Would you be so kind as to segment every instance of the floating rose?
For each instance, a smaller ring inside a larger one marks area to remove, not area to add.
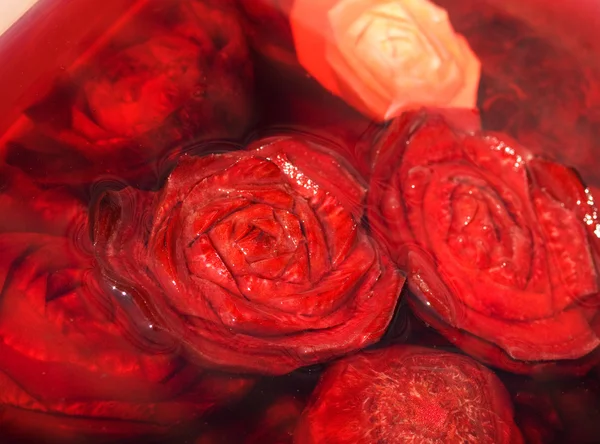
[[[413,346],[396,346],[390,348],[364,353],[338,361],[326,370],[301,418],[295,433],[295,444],[329,443],[336,444],[398,442],[419,442],[514,444],[523,443],[520,432],[513,420],[513,411],[508,394],[498,378],[488,369],[466,356]]]
[[[600,319],[599,306],[600,221],[592,195],[582,184],[575,172],[563,166],[532,155],[507,137],[477,132],[471,133],[453,130],[442,117],[416,113],[393,122],[381,136],[375,149],[378,156],[371,182],[369,205],[369,221],[375,233],[389,249],[392,256],[407,272],[416,310],[450,340],[466,351],[509,371],[527,372],[547,364],[570,365],[582,361],[588,369],[598,355]]]
[[[301,64],[325,87],[374,119],[387,120],[408,109],[421,106],[434,107],[475,107],[480,73],[480,64],[463,37],[455,33],[445,11],[426,0],[326,0],[322,1],[298,0],[293,5],[290,19],[298,58]]]
[[[183,341],[192,357],[202,363],[229,370],[282,374],[302,366],[325,361],[372,344],[382,336],[392,316],[403,280],[397,270],[361,226],[362,208],[365,191],[362,183],[334,154],[311,139],[282,136],[259,141],[247,150],[198,158],[183,157],[160,192],[142,192],[131,189],[108,193],[101,197],[92,216],[96,255],[108,280],[133,295],[158,325]]]

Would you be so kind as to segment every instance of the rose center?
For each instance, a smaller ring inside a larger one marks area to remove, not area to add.
[[[213,242],[228,267],[238,273],[256,276],[267,279],[282,278],[288,269],[300,262],[306,261],[306,248],[300,223],[296,216],[286,210],[274,208],[266,204],[253,204],[228,216],[212,230],[210,235]]]
[[[247,228],[247,233],[241,238],[236,241],[236,245],[243,254],[249,263],[253,263],[274,255],[278,255],[280,248],[281,241],[285,237],[279,234],[275,236],[264,231],[259,227],[253,225],[245,228]],[[259,223],[268,221],[256,221]]]
[[[480,424],[487,423],[489,408],[484,393],[479,392],[478,378],[471,379],[469,374],[465,374],[460,367],[448,363],[439,359],[432,359],[429,365],[421,357],[408,359],[391,374],[373,374],[374,382],[365,405],[372,415],[373,431],[373,438],[382,440],[391,433],[396,437],[420,437],[423,442],[476,442],[490,442],[494,435]]]
[[[458,259],[465,267],[488,271],[496,281],[513,286],[525,286],[528,267],[517,267],[515,263],[520,263],[529,256],[530,249],[528,241],[521,228],[501,198],[493,190],[466,183],[460,183],[454,190],[451,197],[451,219],[448,234],[448,244]]]

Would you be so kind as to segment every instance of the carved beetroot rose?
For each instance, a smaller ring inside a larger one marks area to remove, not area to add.
[[[170,26],[164,31],[150,35],[147,40],[116,50],[111,48],[101,55],[82,80],[81,93],[89,114],[81,115],[81,108],[75,110],[75,126],[93,138],[95,131],[88,123],[97,125],[107,136],[100,139],[150,137],[165,135],[184,137],[205,136],[207,132],[219,136],[226,136],[228,131],[236,135],[245,129],[249,120],[249,100],[252,81],[252,70],[244,37],[238,22],[238,16],[229,3],[209,0],[194,0],[180,5],[173,11]]]
[[[34,123],[34,129],[15,139],[8,156],[9,162],[30,172],[33,164],[41,163],[39,170],[32,171],[43,182],[87,182],[105,174],[145,178],[153,172],[145,165],[184,143],[214,139],[236,139],[242,137],[251,125],[253,69],[237,12],[229,1],[194,0],[170,5],[155,5],[142,12],[82,67],[71,69],[69,79],[54,90],[46,100],[32,107],[27,113]],[[47,152],[49,159],[40,159]]]
[[[357,176],[344,166],[343,161],[311,139],[282,136],[259,141],[244,151],[200,157],[183,157],[159,193],[141,192],[131,189],[107,193],[99,199],[92,214],[95,251],[107,280],[135,297],[155,323],[183,342],[193,358],[202,363],[229,370],[282,374],[302,366],[328,360],[371,344],[382,336],[392,316],[403,280],[386,255],[382,254],[361,225],[362,210],[365,188]]]
[[[369,203],[369,221],[378,238],[387,246],[392,256],[407,271],[414,305],[420,315],[458,346],[492,364],[511,371],[528,372],[550,366],[583,363],[588,369],[597,357],[600,321],[598,314],[599,293],[600,225],[594,200],[575,172],[561,165],[536,157],[507,137],[487,133],[453,130],[441,117],[417,113],[396,121],[382,134],[375,149],[378,156],[371,183]]]
[[[513,409],[507,392],[497,377],[488,369],[466,356],[413,346],[397,346],[363,353],[338,361],[326,370],[296,428],[294,440],[296,444],[326,443],[424,442],[499,443],[514,444],[523,442],[520,432],[513,420]]]
[[[310,0],[296,0],[291,8],[290,21],[298,60],[323,86],[375,120],[387,120],[399,115],[405,110],[417,107],[460,107],[471,108],[475,107],[481,65],[464,38],[454,31],[445,10],[426,0],[325,0],[317,2]]]
[[[219,405],[245,393],[251,384],[250,379],[208,373],[190,366],[166,347],[137,341],[128,328],[124,311],[109,299],[94,292],[89,270],[92,261],[73,247],[66,238],[41,234],[9,233],[0,235],[0,402],[0,430],[12,430],[20,438],[42,439],[46,442],[80,442],[85,438],[133,437],[146,434],[165,433],[176,424],[184,424]]]

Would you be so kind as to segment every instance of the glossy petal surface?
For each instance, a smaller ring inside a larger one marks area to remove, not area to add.
[[[598,211],[592,196],[572,170],[531,154],[511,139],[495,134],[455,131],[441,117],[417,113],[394,122],[379,139],[377,164],[371,183],[369,206],[370,223],[397,262],[409,272],[409,282],[417,300],[415,307],[435,314],[435,318],[454,328],[471,334],[499,347],[514,360],[525,361],[571,360],[584,357],[595,350],[600,343],[595,326],[599,296],[598,262],[600,249]]]
[[[99,200],[94,217],[94,239],[97,255],[109,279],[114,279],[116,286],[139,295],[138,303],[148,307],[158,324],[183,341],[197,360],[220,368],[278,374],[303,366],[328,360],[373,343],[382,336],[391,318],[403,280],[396,268],[360,225],[365,189],[357,175],[346,169],[342,160],[311,139],[280,137],[258,141],[246,151],[196,158],[184,157],[159,193],[144,193],[130,189],[107,194]]]

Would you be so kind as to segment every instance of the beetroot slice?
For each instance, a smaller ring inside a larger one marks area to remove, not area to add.
[[[384,333],[391,319],[403,281],[401,274],[361,225],[365,190],[362,180],[339,158],[313,138],[281,136],[258,141],[247,150],[197,158],[184,156],[159,193],[141,192],[130,188],[101,197],[92,216],[96,254],[106,276],[119,288],[132,294],[153,320],[185,344],[191,356],[203,364],[229,370],[282,374],[303,366],[326,361],[376,342]]]
[[[295,444],[379,442],[391,443],[402,442],[429,443],[433,442],[514,444],[522,442],[520,432],[514,423],[512,406],[505,388],[491,371],[466,356],[413,346],[395,346],[385,349],[362,353],[335,363],[324,374],[301,418],[295,434]]]
[[[370,224],[377,236],[388,248],[392,256],[408,273],[410,288],[416,299],[416,310],[426,310],[454,329],[461,330],[498,347],[513,360],[524,362],[548,362],[580,359],[594,352],[600,343],[597,327],[599,292],[600,227],[595,201],[575,172],[563,166],[533,155],[508,137],[484,132],[455,130],[440,116],[420,112],[409,115],[392,123],[379,139],[375,149],[378,155],[371,183],[368,210]],[[503,361],[488,357],[495,365],[511,370]],[[465,348],[469,353],[478,351]]]

